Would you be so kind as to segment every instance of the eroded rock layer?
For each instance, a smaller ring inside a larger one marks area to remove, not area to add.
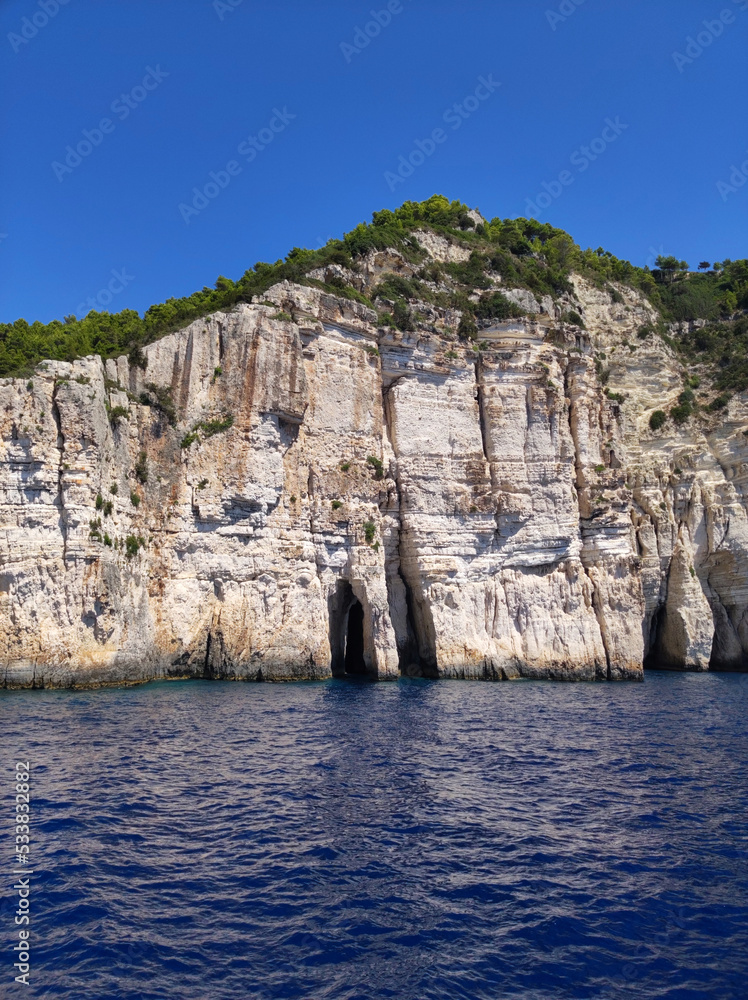
[[[529,316],[481,331],[481,351],[448,337],[455,316],[433,317],[431,332],[405,333],[377,326],[377,315],[364,305],[308,286],[278,284],[263,301],[210,317],[146,347],[147,368],[91,357],[71,363],[48,362],[29,380],[2,380],[0,466],[2,674],[6,686],[96,684],[184,676],[265,679],[320,678],[358,672],[382,679],[410,675],[484,678],[639,679],[646,661],[681,669],[745,669],[748,662],[748,405],[738,396],[721,416],[651,432],[649,415],[673,402],[684,385],[679,362],[660,338],[636,339],[636,330],[654,317],[645,301],[621,285],[615,298],[575,278],[575,301],[587,329],[563,323],[552,301],[524,303]],[[362,278],[394,266],[375,253]],[[605,355],[607,395],[600,381],[601,356]]]

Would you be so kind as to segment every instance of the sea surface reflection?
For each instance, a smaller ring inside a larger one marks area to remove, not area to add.
[[[7,760],[5,796],[10,796],[13,758],[30,758],[32,766],[33,953],[31,989],[14,985],[6,950],[6,995],[101,1000],[296,998],[496,999],[737,998],[748,996],[748,676],[650,673],[642,685],[442,682],[273,684],[179,683],[86,692],[1,692],[0,731]],[[14,938],[12,897],[2,900],[3,925]]]

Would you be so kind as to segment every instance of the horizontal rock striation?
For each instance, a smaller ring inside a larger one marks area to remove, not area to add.
[[[682,388],[681,366],[663,340],[636,340],[636,330],[654,317],[647,303],[624,285],[612,296],[575,277],[573,302],[555,303],[515,290],[528,315],[481,330],[479,352],[453,339],[454,315],[431,315],[431,329],[404,332],[380,325],[369,307],[311,286],[282,283],[262,300],[200,321],[145,348],[146,368],[96,357],[41,365],[31,379],[0,381],[0,602],[2,683],[11,687],[91,685],[174,677],[309,679],[360,673],[382,679],[410,676],[468,678],[641,679],[645,662],[680,669],[745,669],[748,662],[748,404],[737,396],[721,416],[650,431],[649,414],[674,402]],[[357,278],[360,289],[387,271],[409,269],[390,251],[371,254]],[[570,303],[584,317],[585,330],[560,318]],[[436,235],[427,248],[437,260],[450,258]],[[608,394],[599,376],[604,354]]]

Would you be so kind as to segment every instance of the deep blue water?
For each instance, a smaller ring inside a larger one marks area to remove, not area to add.
[[[649,673],[644,684],[604,684],[433,682],[288,684],[179,683],[86,692],[3,692],[0,701],[4,802],[10,803],[14,758],[31,758],[33,799],[32,987],[13,984],[9,944],[3,948],[0,995],[88,1000],[212,1000],[258,998],[443,1000],[497,998],[747,998],[748,994],[748,676]],[[11,941],[13,900],[4,881],[2,908],[3,941]],[[9,807],[2,824],[4,873],[12,845]]]

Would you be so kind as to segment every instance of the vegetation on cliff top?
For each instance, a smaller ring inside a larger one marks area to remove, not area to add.
[[[436,195],[424,202],[405,202],[399,209],[375,212],[371,223],[361,223],[341,240],[332,240],[316,251],[294,247],[285,258],[272,264],[259,262],[236,281],[220,276],[212,289],[207,286],[192,295],[151,306],[142,317],[132,309],[113,314],[93,311],[83,318],[72,316],[46,324],[21,320],[0,325],[0,377],[24,375],[43,359],[70,360],[93,353],[108,357],[129,353],[132,364],[146,367],[142,347],[208,314],[229,309],[240,302],[258,301],[271,286],[283,280],[310,283],[370,305],[372,301],[338,277],[319,282],[307,277],[311,271],[337,264],[355,270],[359,259],[373,250],[395,249],[413,264],[423,264],[416,279],[386,277],[372,295],[392,304],[384,317],[402,329],[412,329],[414,321],[408,302],[421,297],[464,311],[463,336],[474,336],[475,321],[508,318],[519,311],[501,293],[487,291],[476,305],[467,298],[467,290],[492,288],[486,274],[499,275],[506,286],[526,288],[538,296],[557,296],[571,291],[569,276],[573,271],[620,298],[610,282],[623,283],[644,293],[667,321],[706,319],[709,325],[673,344],[689,358],[717,366],[719,387],[732,391],[748,387],[746,319],[734,319],[740,310],[748,310],[748,260],[702,263],[703,274],[687,273],[687,263],[676,258],[658,257],[657,269],[639,268],[601,248],[582,250],[565,231],[532,219],[494,219],[476,224],[466,205]],[[413,233],[426,228],[471,251],[467,262],[437,265],[430,260]],[[450,296],[430,291],[427,284],[447,276],[457,288]]]

